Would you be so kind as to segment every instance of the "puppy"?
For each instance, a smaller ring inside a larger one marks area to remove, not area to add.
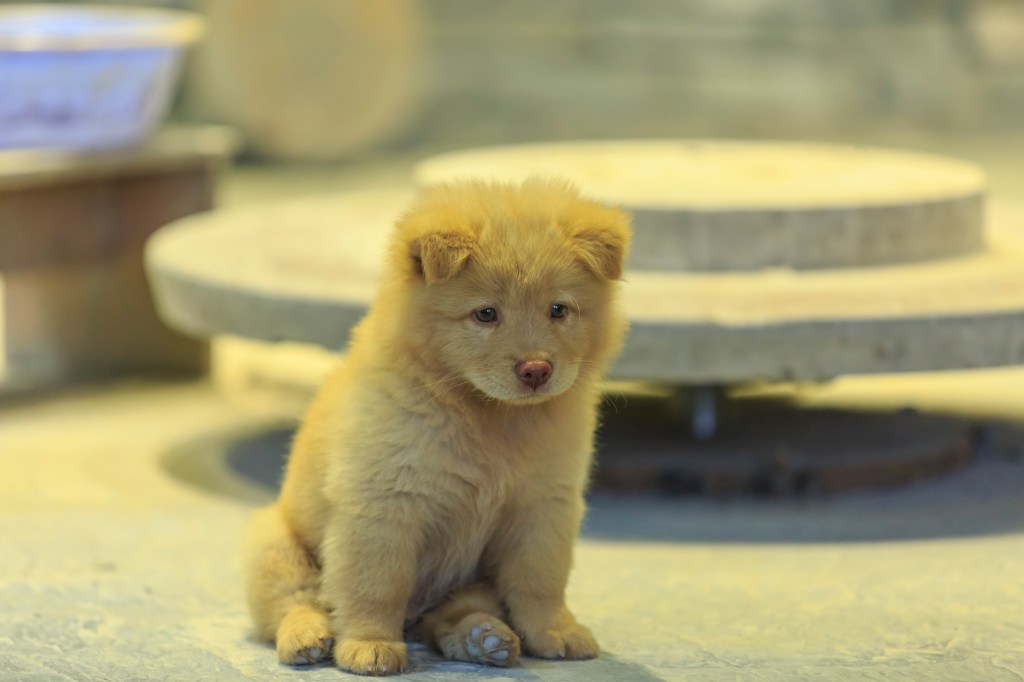
[[[598,655],[598,644],[567,608],[564,594],[584,505],[599,398],[599,377],[621,344],[626,325],[615,309],[616,290],[630,236],[627,214],[585,199],[567,183],[531,179],[520,185],[465,182],[428,189],[398,222],[391,241],[381,288],[367,315],[354,332],[346,359],[326,382],[309,409],[295,438],[279,501],[256,514],[247,533],[245,577],[248,603],[259,636],[273,641],[284,664],[314,663],[331,655],[341,668],[370,676],[397,673],[408,667],[403,631],[416,623],[421,635],[447,658],[508,667],[522,651],[537,657],[583,659]]]

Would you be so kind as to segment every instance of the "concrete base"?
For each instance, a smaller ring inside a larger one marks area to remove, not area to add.
[[[598,439],[600,447],[590,487],[597,492],[682,496],[707,495],[722,498],[742,496],[817,496],[859,489],[902,485],[962,469],[981,456],[1016,460],[1024,456],[1024,430],[1013,425],[909,413],[795,409],[788,405],[751,401],[733,408],[743,416],[706,440],[693,438],[685,417],[664,400],[622,395],[608,398]],[[221,432],[199,435],[168,452],[162,463],[172,475],[211,492],[255,503],[270,503],[279,488],[294,433],[294,423],[277,423],[252,432]]]

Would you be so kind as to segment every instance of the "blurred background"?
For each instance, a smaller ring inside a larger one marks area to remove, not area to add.
[[[240,124],[255,155],[344,160],[399,150],[431,151],[477,145],[538,140],[634,137],[732,137],[820,139],[883,139],[901,134],[913,138],[961,133],[1019,133],[1024,123],[1024,6],[1014,0],[866,0],[856,3],[815,0],[641,0],[629,4],[604,0],[522,1],[413,0],[378,3],[301,0],[284,7],[269,0],[213,0],[198,5],[212,22],[205,43],[193,55],[177,117]],[[194,2],[163,5],[196,8]]]
[[[286,6],[267,0],[157,0],[132,4],[203,11],[209,22],[207,37],[191,54],[174,115],[175,120],[221,121],[242,127],[251,157],[342,160],[406,151],[430,151],[496,143],[561,139],[636,137],[732,137],[822,139],[940,138],[949,134],[1020,133],[1024,95],[1024,7],[1015,0],[866,0],[854,3],[813,0],[641,0],[629,4],[600,0],[531,1],[405,0],[371,3],[340,0],[299,0]]]
[[[430,155],[470,147],[530,142],[636,138],[795,140],[894,147],[946,154],[979,164],[988,176],[990,206],[1024,205],[1024,0],[157,0],[121,4],[197,12],[206,31],[188,50],[166,114],[139,146],[84,155],[0,150],[0,463],[0,535],[9,546],[0,558],[0,640],[20,644],[0,656],[0,679],[55,679],[54,670],[82,679],[204,679],[277,678],[272,651],[248,639],[233,546],[252,504],[271,500],[293,422],[336,355],[317,347],[222,338],[195,340],[168,331],[152,310],[141,258],[145,239],[164,224],[194,212],[268,205],[299,197],[412,186],[412,167]],[[815,385],[740,388],[799,406],[939,414],[1000,423],[997,431],[968,424],[970,456],[939,464],[946,477],[890,489],[805,497],[769,484],[721,499],[665,497],[649,489],[634,497],[595,496],[570,594],[612,655],[574,679],[603,679],[729,679],[756,669],[750,679],[840,678],[1002,680],[1024,677],[1021,572],[1024,568],[1024,436],[1024,371],[1013,368],[842,378]],[[679,420],[686,440],[692,396],[655,387],[619,388],[648,416]],[[15,108],[4,69],[0,61],[0,117]],[[433,670],[428,654],[417,654],[416,671]],[[637,427],[625,422],[627,455]],[[154,667],[136,678],[142,656]],[[552,680],[550,667],[529,673]]]

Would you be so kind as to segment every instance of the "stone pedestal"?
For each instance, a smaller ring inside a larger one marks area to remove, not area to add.
[[[0,273],[4,282],[5,387],[19,389],[113,377],[139,372],[198,373],[206,367],[207,344],[180,336],[163,325],[154,312],[141,254],[146,238],[158,228],[175,219],[213,207],[213,184],[218,167],[230,157],[235,145],[233,133],[221,128],[167,130],[142,148],[122,152],[81,155],[21,151],[0,153]]]

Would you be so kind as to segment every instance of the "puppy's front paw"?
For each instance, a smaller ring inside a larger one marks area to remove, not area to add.
[[[575,623],[564,627],[548,629],[535,633],[526,633],[523,641],[524,649],[530,654],[539,658],[556,659],[588,659],[595,658],[599,653],[600,649],[589,628]]]
[[[297,607],[285,616],[278,628],[276,636],[276,646],[280,662],[289,665],[304,665],[320,663],[329,655],[333,642],[326,614],[318,610],[305,607]]]
[[[343,639],[335,646],[334,653],[335,661],[340,668],[359,674],[376,676],[394,674],[402,672],[407,668],[408,660],[407,648],[404,642],[396,641]]]

